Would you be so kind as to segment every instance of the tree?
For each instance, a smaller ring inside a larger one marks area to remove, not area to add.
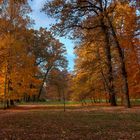
[[[103,10],[104,8],[106,11],[107,6],[110,2],[108,4],[106,0],[104,4],[105,5],[101,5],[100,1],[92,1],[92,2],[89,0],[85,1],[81,1],[77,0],[72,2],[60,0],[61,1],[56,1],[54,0],[54,1],[46,3],[43,9],[46,13],[55,18],[59,19],[60,22],[54,26],[53,27],[54,30],[61,35],[69,34],[70,32],[75,38],[80,31],[80,29],[83,29],[95,31],[92,29],[97,29],[99,28],[101,30],[104,37],[104,44],[108,66],[108,78],[109,84],[108,89],[110,93],[110,95],[112,95],[111,102],[112,106],[116,106],[115,93],[114,91],[113,80],[112,68],[111,59],[110,45],[109,36],[106,24],[104,22],[104,16],[102,16]]]
[[[97,28],[101,32],[102,32],[104,39],[104,47],[105,49],[108,68],[108,77],[107,79],[109,84],[108,89],[109,92],[112,97],[111,99],[112,105],[116,105],[115,96],[115,92],[113,82],[114,81],[113,76],[112,57],[111,46],[115,46],[118,54],[120,64],[119,66],[121,71],[121,75],[123,82],[123,92],[125,96],[125,103],[127,107],[130,107],[129,93],[128,82],[128,76],[124,57],[120,40],[119,41],[118,30],[117,31],[114,23],[116,18],[115,19],[116,11],[118,8],[119,12],[122,7],[123,9],[124,14],[130,10],[131,8],[131,3],[132,2],[116,0],[118,1],[94,0],[95,1],[87,0],[82,0],[66,1],[60,0],[58,1],[54,0],[50,2],[47,2],[44,6],[43,11],[44,11],[52,17],[58,19],[58,23],[53,26],[52,28],[55,32],[62,36],[66,35],[67,34],[75,38],[79,35],[81,36],[79,37],[86,37],[85,34],[85,30],[97,32]],[[125,25],[125,24],[121,23],[122,27],[120,28],[123,29]],[[126,17],[123,14],[122,17]],[[117,17],[118,20],[121,17]]]
[[[105,98],[105,94],[109,92],[107,86],[108,86],[107,75],[107,68],[106,61],[101,61],[105,56],[105,52],[104,52],[102,47],[102,43],[95,43],[87,44],[87,42],[84,43],[86,44],[82,44],[82,46],[76,48],[76,52],[75,52],[77,56],[75,68],[75,73],[73,77],[73,89],[74,91],[73,98],[79,98],[79,100],[89,99],[93,99],[100,98],[102,94]]]
[[[29,29],[29,27],[32,23],[32,22],[28,15],[31,11],[31,10],[28,4],[28,1],[24,0],[20,1],[14,0],[2,0],[0,3],[0,43],[1,41],[0,48],[0,59],[1,57],[0,64],[1,65],[0,72],[0,89],[4,102],[4,106],[9,108],[9,104],[13,105],[14,101],[17,100],[24,99],[25,101],[29,101],[37,96],[40,96],[43,86],[46,81],[50,71],[55,68],[62,69],[67,67],[67,61],[65,57],[66,51],[65,47],[59,40],[54,38],[51,32],[43,28],[39,30]]]
[[[58,39],[56,39],[52,36],[51,32],[46,30],[47,29],[41,28],[40,29],[40,30],[33,33],[34,34],[34,38],[33,39],[34,45],[32,47],[31,51],[35,56],[36,61],[35,65],[36,65],[40,68],[42,75],[41,77],[42,81],[39,92],[38,97],[39,98],[41,94],[43,87],[44,84],[47,80],[47,78],[52,69],[56,69],[54,68],[65,69],[67,66],[67,61],[65,57],[66,51],[65,46],[61,43],[60,43]]]
[[[56,91],[54,92],[51,91],[53,90],[50,90],[51,98],[54,97],[56,99],[58,99],[58,101],[62,101],[64,105],[64,112],[66,111],[66,107],[65,103],[67,99],[68,87],[68,82],[69,80],[68,75],[69,75],[66,69],[62,70],[56,69],[57,68],[53,69],[50,73],[49,78],[48,76],[47,88],[47,89],[49,88],[54,90],[52,91]],[[49,94],[49,93],[50,92],[46,93]]]
[[[0,21],[0,29],[1,33],[0,40],[2,41],[1,48],[1,57],[2,57],[4,61],[3,63],[5,66],[5,91],[4,89],[5,103],[6,101],[8,106],[9,99],[7,99],[7,97],[9,93],[11,80],[11,71],[13,70],[12,63],[14,59],[14,56],[13,56],[16,51],[13,51],[17,48],[15,47],[20,44],[22,39],[20,37],[20,41],[17,41],[21,32],[19,31],[23,30],[22,31],[26,29],[30,22],[28,14],[30,12],[30,8],[27,2],[28,1],[21,1],[10,0],[6,1],[1,1],[0,6],[1,6]],[[21,47],[23,45],[22,43]]]

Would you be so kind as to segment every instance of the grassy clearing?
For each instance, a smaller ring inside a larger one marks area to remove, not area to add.
[[[0,126],[1,130],[0,136],[0,140],[120,140],[139,140],[140,136],[140,112],[137,108],[135,109],[126,109],[118,107],[119,108],[103,107],[93,107],[89,108],[83,107],[84,108],[71,107],[65,112],[62,111],[62,108],[57,108],[55,107],[50,109],[46,108],[31,108],[23,109],[22,107],[14,110],[0,111]]]
[[[19,104],[24,105],[28,104],[28,105],[32,104],[36,104],[49,105],[62,105],[65,103],[63,101],[51,100],[46,101],[48,100],[44,101],[40,101],[34,102],[22,102]],[[81,106],[82,102],[74,101],[66,101],[65,104],[68,105],[75,105],[80,104]],[[131,104],[134,105],[140,105],[140,99],[131,99]],[[90,100],[86,100],[82,103],[93,104],[98,104],[101,102],[94,103],[92,103],[94,102]],[[121,105],[121,101],[119,98],[117,101],[118,106],[119,105]],[[105,103],[106,105],[106,100],[103,100],[102,98],[101,103],[101,104]]]
[[[34,104],[38,104],[41,105],[39,104],[44,105],[62,105],[65,103],[63,101],[59,101],[53,100],[55,101],[51,100],[53,101],[49,100],[51,101],[44,101],[30,102],[21,102],[20,105],[25,105],[29,104],[27,105]],[[65,104],[68,105],[72,105],[81,104],[81,102],[71,101],[66,101]]]

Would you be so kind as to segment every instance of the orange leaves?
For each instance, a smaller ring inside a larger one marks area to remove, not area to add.
[[[125,64],[127,71],[127,75],[129,86],[130,93],[131,97],[135,98],[137,92],[138,95],[139,93],[138,94],[139,89],[138,88],[140,84],[140,71],[139,52],[139,37],[135,35],[139,32],[137,27],[138,25],[138,23],[136,9],[128,4],[118,4],[114,13],[115,14],[114,25],[116,29],[119,42],[123,50],[125,62]],[[122,26],[119,26],[120,25]]]

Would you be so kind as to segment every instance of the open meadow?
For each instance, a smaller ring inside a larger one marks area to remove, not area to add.
[[[6,110],[0,110],[0,140],[139,140],[140,136],[140,107],[134,107],[130,109],[125,108],[120,106],[116,107],[104,106],[89,106],[71,105],[67,105],[66,113],[63,110],[63,106],[59,105],[60,106],[50,105],[41,105],[31,104],[29,105],[20,105],[14,108]]]

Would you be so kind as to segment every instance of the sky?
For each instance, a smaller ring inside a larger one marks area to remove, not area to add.
[[[41,8],[46,0],[34,0],[30,2],[30,5],[32,9],[31,18],[36,21],[35,22],[34,28],[36,29],[39,29],[40,27],[49,28],[51,25],[52,24],[56,21],[55,20],[47,17],[47,15],[46,15],[42,12],[40,12]],[[74,60],[75,56],[73,52],[74,43],[70,40],[65,38],[59,38],[60,42],[61,42],[66,46],[67,52],[67,57],[66,55],[69,64],[68,65],[68,70],[71,71],[73,70],[74,64]]]

